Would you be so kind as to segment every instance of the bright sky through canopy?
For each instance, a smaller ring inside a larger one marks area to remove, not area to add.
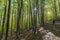
[[[50,10],[49,12],[48,10],[47,14],[51,14]]]

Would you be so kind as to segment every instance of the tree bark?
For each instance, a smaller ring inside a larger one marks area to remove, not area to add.
[[[10,16],[10,12],[11,0],[7,1],[9,2],[8,7],[7,19],[6,26],[6,33],[5,40],[9,40],[7,39],[8,37],[9,26]]]
[[[41,26],[44,27],[44,10],[45,0],[41,0]]]

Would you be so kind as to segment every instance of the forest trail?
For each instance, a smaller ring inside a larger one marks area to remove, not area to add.
[[[32,40],[60,40],[60,21],[56,21],[54,25],[51,22],[50,24],[45,26],[44,28],[42,27],[41,28],[40,27],[38,31],[40,31],[36,34],[35,39],[33,39],[33,37],[32,34],[29,35],[30,36],[30,38],[28,36],[26,40],[31,40],[32,37]],[[30,35],[31,35],[31,36]]]
[[[22,33],[21,34],[19,37],[22,39],[20,40],[60,40],[60,22],[56,21],[56,23],[54,25],[52,24],[45,25],[45,27],[40,27],[39,30],[38,29],[36,35],[34,35],[32,30],[26,30]],[[12,36],[11,36],[10,32],[9,35],[8,40],[11,40],[9,39],[14,40],[15,38],[15,33],[13,31]],[[1,39],[4,40],[4,37]],[[5,36],[5,35],[6,34],[2,35]],[[12,37],[12,38],[11,39],[11,37]]]

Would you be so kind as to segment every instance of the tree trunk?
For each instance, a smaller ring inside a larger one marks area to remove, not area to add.
[[[23,6],[23,0],[19,1],[21,0],[18,0],[18,8],[17,19],[17,23],[16,34],[16,39],[14,40],[20,40],[19,35],[20,37],[20,22],[21,14],[21,10]]]
[[[2,29],[0,39],[1,40],[3,36],[4,26],[5,21],[6,17],[6,13],[7,1],[4,8],[4,10],[3,21],[2,25]]]
[[[44,8],[45,2],[44,1],[46,0],[41,0],[41,26],[44,27]]]
[[[8,35],[9,27],[10,16],[10,12],[11,0],[7,1],[9,2],[8,9],[7,17],[6,28],[6,33],[5,40],[9,40],[7,39]]]
[[[56,4],[56,0],[54,0],[54,15],[53,24],[55,24],[55,19],[56,21],[57,15]]]

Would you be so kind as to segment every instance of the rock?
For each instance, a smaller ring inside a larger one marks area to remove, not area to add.
[[[48,33],[42,36],[43,40],[60,40],[60,38],[56,36],[51,32],[48,32]]]
[[[44,29],[42,26],[39,30],[42,36],[42,39],[45,40],[60,40],[60,38],[55,35],[53,34],[55,33],[49,32],[51,31]]]

